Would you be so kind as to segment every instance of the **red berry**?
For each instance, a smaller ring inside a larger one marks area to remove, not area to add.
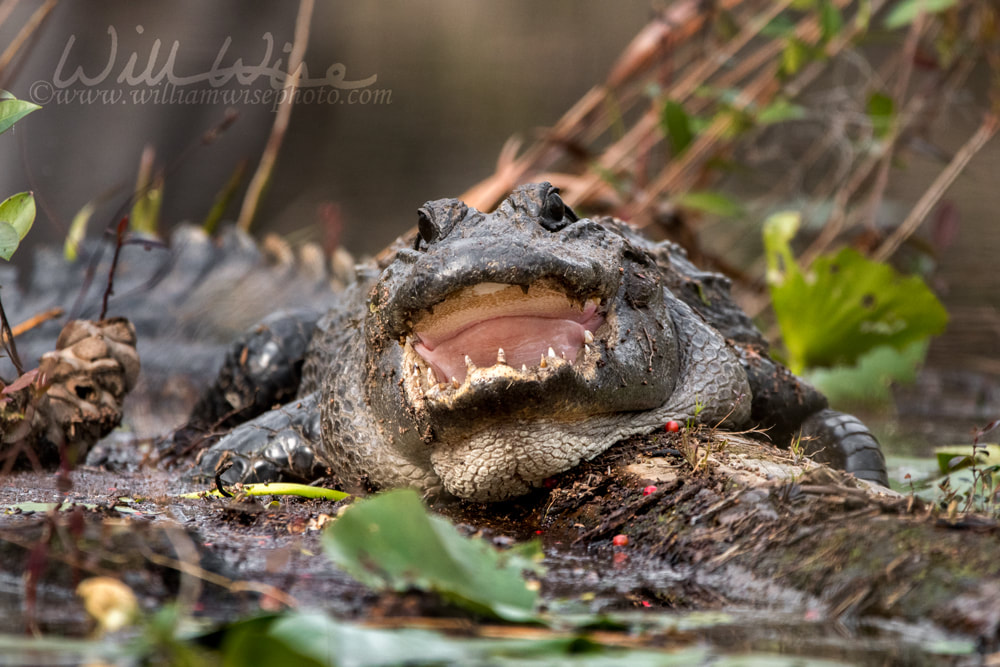
[[[629,537],[623,534],[619,534],[614,536],[612,542],[614,546],[627,546],[629,542]]]
[[[677,421],[671,420],[665,424],[665,430],[669,432],[678,432],[680,429],[680,425]]]
[[[649,485],[644,488],[642,492],[643,496],[647,496],[657,491],[657,487],[654,485]]]

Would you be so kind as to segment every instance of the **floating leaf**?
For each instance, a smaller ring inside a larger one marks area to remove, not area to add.
[[[661,115],[661,128],[666,135],[670,144],[672,156],[676,157],[683,153],[693,139],[694,135],[691,128],[690,118],[680,103],[669,99],[664,104]]]
[[[833,256],[820,256],[806,274],[796,264],[788,242],[798,225],[798,214],[781,213],[771,217],[765,224],[764,238],[768,267],[767,274],[773,305],[781,330],[790,368],[799,374],[804,368],[854,364],[864,353],[883,345],[898,349],[941,332],[947,324],[947,312],[919,276],[901,276],[888,265],[870,261],[852,248],[845,248]]]
[[[31,192],[24,192],[12,196],[0,203],[0,257],[6,260],[10,259],[33,224],[36,212],[34,199]]]
[[[867,113],[871,121],[874,133],[877,138],[882,139],[888,135],[892,127],[894,120],[894,102],[892,98],[882,93],[876,92],[869,97],[866,108]]]
[[[709,191],[688,192],[673,199],[677,204],[685,208],[696,210],[723,217],[739,217],[746,213],[741,203],[721,193]]]
[[[956,0],[902,0],[893,6],[884,19],[884,26],[889,29],[895,29],[912,23],[921,11],[930,14],[942,12],[956,5]]]
[[[323,535],[323,542],[327,553],[333,561],[361,582],[371,587],[404,590],[414,588],[436,592],[478,613],[486,613],[514,621],[535,621],[536,591],[529,589],[523,577],[523,570],[537,567],[533,559],[540,557],[540,549],[535,541],[505,552],[499,552],[484,541],[465,538],[445,519],[427,514],[416,492],[409,488],[384,493],[359,502],[345,510]]]
[[[8,130],[18,121],[28,114],[41,108],[40,106],[26,101],[16,99],[6,91],[0,91],[0,134]]]

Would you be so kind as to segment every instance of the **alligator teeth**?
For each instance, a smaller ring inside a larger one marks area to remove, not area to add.
[[[451,380],[451,384],[453,388],[458,389],[460,386],[460,384],[455,376],[452,376]]]
[[[427,383],[428,381],[429,386],[433,387],[436,383],[436,377],[434,372],[432,368],[428,367],[426,375]]]
[[[528,369],[527,368],[526,364],[522,364],[521,371],[526,373]]]
[[[590,330],[584,330],[584,342],[589,345],[594,342],[594,336]]]
[[[567,358],[564,350],[563,352],[562,350],[561,354],[561,358],[564,360],[568,359]]]
[[[552,347],[548,347],[548,356],[551,358],[555,359],[556,355]]]
[[[476,366],[468,355],[465,355],[464,361],[466,365],[469,372],[476,370],[477,366]]]
[[[540,360],[539,367],[541,368],[545,368],[547,367],[547,363],[544,355],[542,355]]]
[[[589,355],[591,351],[591,349],[588,344],[584,346],[585,354],[588,355]]]
[[[497,364],[506,364],[506,357],[503,348],[498,348],[497,357]]]

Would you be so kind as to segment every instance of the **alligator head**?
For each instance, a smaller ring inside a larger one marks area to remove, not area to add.
[[[548,182],[520,187],[493,213],[483,213],[455,199],[431,201],[419,211],[419,234],[413,247],[400,249],[370,291],[365,326],[368,401],[396,452],[411,460],[427,460],[446,491],[467,498],[487,501],[525,492],[548,477],[602,451],[624,434],[621,417],[662,408],[673,393],[682,371],[674,301],[664,289],[654,257],[627,239],[620,229],[577,217]]]

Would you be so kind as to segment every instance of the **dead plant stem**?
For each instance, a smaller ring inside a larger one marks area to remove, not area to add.
[[[873,253],[872,260],[885,262],[908,237],[913,234],[933,207],[941,198],[970,161],[986,144],[995,134],[1000,126],[1000,120],[993,112],[986,116],[977,130],[955,155],[946,168],[942,171],[915,205],[903,222]]]
[[[298,15],[296,19],[292,49],[289,59],[289,83],[282,91],[287,95],[282,101],[276,114],[274,123],[259,164],[248,187],[236,225],[244,231],[248,230],[256,213],[265,188],[269,182],[275,163],[286,133],[294,104],[302,69],[302,64],[308,43],[314,0],[300,0]]]

